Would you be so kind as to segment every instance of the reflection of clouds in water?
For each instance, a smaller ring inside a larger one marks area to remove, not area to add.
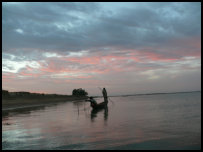
[[[179,148],[189,146],[191,145],[198,148],[202,146],[200,145],[201,137],[200,135],[201,131],[201,109],[199,105],[201,104],[201,93],[186,93],[182,94],[152,95],[121,97],[111,97],[116,106],[111,107],[109,103],[107,115],[106,114],[107,119],[105,121],[105,110],[102,110],[96,113],[96,117],[94,117],[94,122],[91,121],[91,108],[87,109],[90,106],[87,102],[85,111],[83,103],[77,103],[80,111],[78,116],[77,109],[77,105],[72,103],[73,102],[62,103],[55,106],[46,107],[42,110],[33,110],[28,114],[15,114],[2,117],[2,143],[3,149],[108,149],[117,147],[121,149],[125,146],[130,145],[128,148],[136,149],[138,147],[146,148],[147,143],[149,149],[156,149],[158,144],[160,148],[172,147]],[[12,122],[11,125],[3,125],[7,122]]]

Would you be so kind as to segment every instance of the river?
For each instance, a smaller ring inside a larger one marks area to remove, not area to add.
[[[194,92],[190,93],[163,94],[119,97],[111,97],[107,108],[100,111],[93,112],[89,104],[82,101],[78,102],[64,102],[59,104],[14,110],[4,113],[2,117],[2,150],[19,150],[23,149],[32,150],[54,150],[77,149],[81,150],[85,149],[89,150],[94,149],[102,149],[106,150],[113,149],[125,149],[136,150],[140,149],[147,150],[160,150],[158,149],[168,150],[201,149],[201,92]],[[96,98],[97,102],[102,102],[103,98]]]

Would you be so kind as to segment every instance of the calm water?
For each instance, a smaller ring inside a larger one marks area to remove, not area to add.
[[[4,150],[9,149],[201,149],[201,95],[200,91],[195,93],[182,93],[176,94],[154,95],[120,97],[113,97],[109,98],[114,102],[109,102],[108,109],[96,112],[92,112],[88,102],[85,104],[81,102],[74,103],[70,102],[49,106],[37,107],[30,109],[22,109],[8,113],[2,117],[2,146]],[[97,98],[98,103],[102,101],[102,99]]]

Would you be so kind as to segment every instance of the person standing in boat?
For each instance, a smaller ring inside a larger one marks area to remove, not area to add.
[[[105,88],[103,88],[102,93],[104,98],[104,102],[108,103],[108,99],[107,92]]]

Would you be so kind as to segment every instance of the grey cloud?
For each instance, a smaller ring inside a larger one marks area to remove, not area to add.
[[[200,21],[201,14],[200,3],[166,3],[143,3],[141,8],[136,2],[134,8],[124,8],[113,14],[109,14],[109,11],[102,10],[98,3],[20,3],[18,6],[3,6],[3,30],[3,50],[7,50],[15,48],[35,48],[52,51],[54,50],[63,51],[79,51],[83,49],[91,49],[97,47],[101,48],[106,46],[133,49],[141,48],[144,46],[150,46],[157,47],[167,45],[170,40],[186,36],[192,36],[199,35],[201,30],[201,19]],[[18,33],[13,30],[20,29],[24,30],[23,34]],[[66,27],[59,27],[65,25]]]
[[[3,6],[3,47],[6,51],[9,48],[20,48],[18,47],[24,48],[28,47],[29,48],[46,48],[51,49],[55,46],[58,46],[54,48],[64,49],[69,46],[71,50],[72,47],[68,45],[77,46],[80,44],[81,33],[78,28],[73,28],[69,31],[62,30],[57,28],[57,25],[70,24],[77,26],[82,20],[76,16],[78,15],[72,15],[69,13],[74,10],[77,14],[77,11],[89,12],[93,10],[94,3],[80,5],[79,3],[66,3],[61,10],[61,3],[22,3],[16,6]],[[24,34],[20,34],[14,31],[14,30],[19,28],[23,30]],[[92,9],[87,9],[89,7]]]

